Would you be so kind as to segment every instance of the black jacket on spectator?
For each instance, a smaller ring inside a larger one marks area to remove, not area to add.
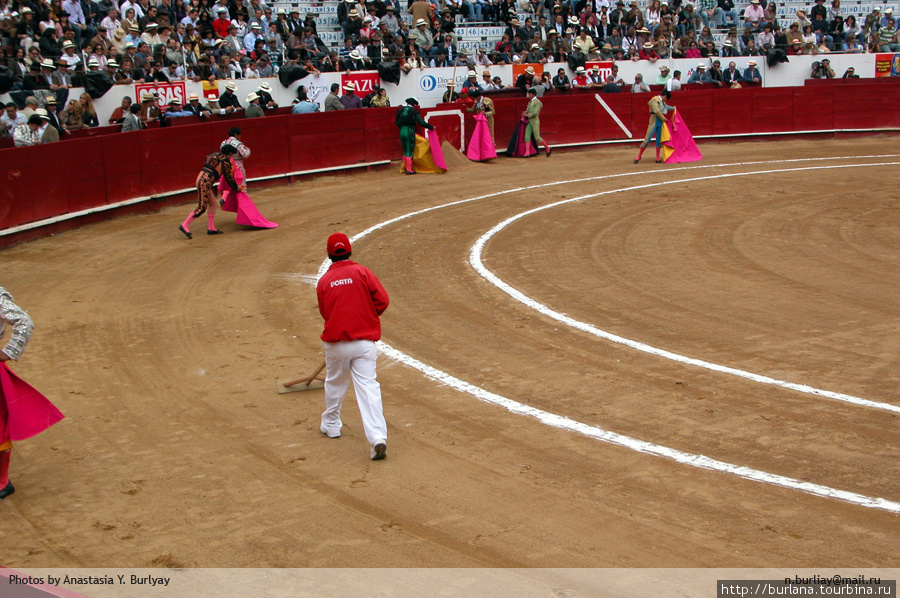
[[[231,91],[226,89],[220,97],[219,100],[219,106],[224,109],[230,106],[240,110],[242,107],[236,95]]]

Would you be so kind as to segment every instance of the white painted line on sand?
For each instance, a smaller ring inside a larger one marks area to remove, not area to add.
[[[856,405],[900,413],[900,405],[874,401],[842,393],[815,388],[808,385],[793,383],[754,373],[685,356],[613,334],[560,313],[530,298],[503,281],[484,266],[481,257],[485,243],[496,234],[517,220],[539,212],[566,204],[617,193],[648,189],[660,186],[701,181],[707,177],[688,178],[640,185],[619,189],[610,190],[559,201],[522,212],[501,222],[478,239],[471,249],[469,262],[481,276],[520,302],[549,317],[566,325],[610,341],[647,353],[693,366],[740,377],[763,384],[773,385],[812,395],[820,396]],[[750,173],[733,173],[728,176],[753,176],[780,173],[827,169],[894,166],[900,162],[883,162],[862,164],[818,166],[757,171]]]
[[[813,495],[838,500],[852,504],[900,514],[900,503],[877,497],[871,497],[732,464],[658,445],[605,430],[531,407],[480,388],[417,360],[383,342],[379,342],[380,349],[386,356],[415,369],[431,379],[486,402],[501,406],[513,413],[533,417],[547,425],[580,433],[592,438],[640,452],[669,459],[695,467],[731,474],[750,480],[796,490]],[[647,174],[645,171],[539,184],[507,190],[449,203],[408,213],[379,223],[351,237],[351,241],[355,242],[373,232],[400,221],[433,211],[506,194],[547,187],[603,179]],[[848,159],[841,157],[798,159],[698,166],[668,169],[659,172],[671,172],[709,168]],[[850,156],[851,159],[899,157],[897,154],[866,156]],[[317,278],[322,276],[331,264],[326,259],[318,269]]]

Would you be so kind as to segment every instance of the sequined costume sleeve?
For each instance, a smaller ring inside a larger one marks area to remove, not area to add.
[[[230,187],[236,192],[239,188],[234,178],[233,163],[231,159],[224,155],[222,155],[222,173]]]
[[[220,172],[232,190],[237,191],[239,187],[234,179],[233,166],[231,158],[221,153],[217,152],[207,156],[206,161],[204,166]]]
[[[33,328],[33,321],[24,311],[15,304],[12,297],[4,288],[0,286],[0,338],[4,332],[7,323],[12,324],[12,336],[3,351],[10,359],[18,360],[30,339]]]

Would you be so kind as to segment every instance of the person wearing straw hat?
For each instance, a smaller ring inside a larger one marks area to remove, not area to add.
[[[259,97],[259,105],[265,109],[273,109],[278,108],[278,104],[275,101],[272,95],[272,89],[268,82],[264,82],[259,85],[256,93]]]
[[[237,151],[235,147],[229,144],[222,146],[220,151],[209,154],[196,180],[196,184],[198,191],[198,205],[196,209],[189,213],[188,217],[179,227],[179,231],[183,233],[188,239],[192,239],[190,224],[208,210],[208,220],[207,235],[221,235],[223,231],[216,229],[214,221],[216,209],[215,194],[215,185],[223,176],[226,184],[234,191],[238,191],[239,187],[234,178],[233,168],[234,164],[231,158]]]
[[[317,282],[316,290],[318,309],[325,323],[321,338],[325,350],[326,376],[324,385],[325,409],[321,417],[320,432],[330,438],[340,438],[342,429],[341,412],[343,400],[352,380],[371,460],[383,460],[386,456],[387,427],[383,412],[381,389],[376,376],[377,342],[381,337],[380,317],[389,306],[390,299],[382,284],[370,270],[350,260],[353,248],[347,235],[339,232],[328,236],[326,250],[332,264]]]
[[[673,110],[672,106],[667,106],[666,101],[671,98],[671,93],[664,89],[658,96],[654,96],[648,103],[648,107],[650,112],[650,118],[647,132],[643,141],[640,146],[639,152],[634,162],[636,164],[640,161],[643,154],[651,139],[655,136],[656,146],[656,162],[661,164],[661,155],[660,157],[662,129],[663,125],[666,121],[666,113]]]
[[[416,141],[415,137],[416,125],[421,126],[429,130],[433,130],[435,128],[424,120],[418,110],[419,104],[417,99],[411,97],[406,100],[404,105],[397,110],[395,117],[395,123],[400,129],[399,133],[402,149],[402,159],[405,174],[416,174],[413,168],[413,159]]]
[[[225,89],[219,97],[218,103],[220,107],[227,110],[230,107],[234,111],[243,109],[235,93],[236,89],[235,83],[229,81],[224,84]]]
[[[442,103],[450,103],[455,102],[460,99],[461,95],[455,91],[455,83],[451,81],[446,83],[446,90],[442,97]]]
[[[252,118],[264,117],[265,115],[263,110],[259,104],[259,97],[257,93],[251,92],[246,98],[248,105],[245,112],[245,117]]]
[[[703,63],[699,63],[697,66],[695,71],[691,75],[686,83],[693,84],[707,83],[711,81],[710,80],[707,72],[706,71],[706,65]]]
[[[361,98],[355,94],[356,86],[354,82],[350,81],[343,86],[344,94],[341,96],[340,101],[344,109],[362,108]]]
[[[430,53],[433,46],[433,37],[431,32],[428,28],[428,23],[425,19],[419,18],[415,23],[415,30],[410,33],[409,37],[410,41],[416,45],[420,53],[424,55]]]

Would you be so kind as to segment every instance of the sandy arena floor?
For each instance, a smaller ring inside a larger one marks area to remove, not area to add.
[[[304,376],[323,359],[313,282],[330,232],[353,234],[413,211],[519,187],[562,182],[433,210],[379,228],[355,243],[354,258],[378,274],[393,299],[383,321],[386,344],[447,374],[528,407],[672,449],[865,496],[900,501],[900,415],[888,407],[900,405],[900,197],[895,180],[900,159],[895,138],[704,145],[705,161],[686,165],[656,165],[651,152],[635,167],[632,148],[609,147],[478,165],[458,161],[449,174],[402,177],[392,170],[334,177],[251,192],[262,213],[282,226],[272,231],[241,230],[230,213],[217,217],[225,236],[207,237],[199,220],[191,242],[176,231],[189,206],[114,220],[2,251],[2,282],[36,321],[35,335],[16,371],[56,402],[68,419],[39,437],[16,444],[11,474],[18,492],[0,504],[3,563],[10,567],[467,567],[629,567],[900,566],[900,515],[648,455],[523,416],[427,378],[411,367],[383,356],[378,364],[390,434],[388,460],[371,463],[352,395],[345,404],[343,437],[333,441],[318,433],[323,391],[278,395],[275,380]],[[468,260],[477,239],[505,219],[556,201],[619,190],[523,216],[486,241],[482,260],[492,274],[545,307],[615,335],[696,359],[876,402],[888,409],[822,397],[666,359],[576,330],[515,300],[479,275]]]

